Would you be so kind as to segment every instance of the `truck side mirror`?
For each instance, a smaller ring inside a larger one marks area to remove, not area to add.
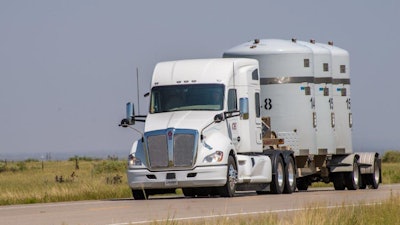
[[[239,101],[240,107],[239,105],[240,109],[240,114],[241,118],[247,120],[249,117],[249,105],[248,98],[240,98]]]
[[[121,122],[120,126],[124,127],[128,127],[130,125],[134,125],[135,123],[135,121],[134,116],[135,118],[134,111],[134,104],[130,102],[129,101],[126,105],[126,118],[124,118]]]
[[[135,123],[134,117],[135,115],[134,108],[134,104],[130,102],[129,101],[126,105],[126,118],[129,122],[129,125],[134,125]]]

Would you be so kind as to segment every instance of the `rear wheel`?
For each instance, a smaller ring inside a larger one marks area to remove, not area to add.
[[[219,188],[219,192],[220,196],[225,197],[233,197],[235,193],[236,189],[237,175],[238,174],[236,164],[234,159],[233,156],[229,156],[228,160],[227,171],[227,179],[226,184],[222,187]]]
[[[360,178],[360,171],[358,165],[357,160],[358,159],[354,158],[353,166],[353,170],[354,171],[345,173],[345,183],[348,190],[354,190],[358,189]]]
[[[332,176],[333,176],[332,178],[335,190],[344,190],[345,188],[344,178],[343,173],[333,173]]]
[[[274,173],[272,177],[271,188],[271,192],[274,194],[279,194],[283,193],[284,188],[285,178],[284,170],[283,161],[281,156],[277,156],[276,160],[276,164],[274,167]]]
[[[370,183],[369,188],[374,189],[378,189],[380,180],[381,173],[381,169],[378,162],[378,158],[375,158],[374,163],[374,173],[370,175],[369,176]]]
[[[368,174],[366,175],[360,174],[360,177],[361,179],[359,183],[360,183],[359,185],[359,189],[366,189],[367,186]]]
[[[296,187],[296,172],[295,165],[294,161],[292,157],[289,157],[289,161],[288,162],[285,166],[285,182],[284,191],[282,192],[290,194],[295,191]]]

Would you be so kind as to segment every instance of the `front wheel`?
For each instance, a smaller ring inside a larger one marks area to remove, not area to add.
[[[233,197],[235,193],[236,189],[236,185],[238,173],[236,164],[234,159],[233,156],[229,156],[228,160],[227,171],[227,179],[226,183],[223,187],[219,188],[219,192],[220,196],[225,197]]]
[[[145,190],[133,190],[132,188],[132,194],[134,199],[137,200],[143,200],[148,199],[148,195]]]

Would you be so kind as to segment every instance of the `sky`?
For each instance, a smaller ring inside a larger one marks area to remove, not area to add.
[[[351,95],[353,119],[353,151],[375,151],[400,150],[400,110],[398,86],[400,79],[398,65],[400,49],[400,1],[393,0],[379,1],[350,1],[346,0],[326,1],[311,0],[289,1],[251,0],[247,1],[229,0],[214,1],[210,0],[195,1],[175,0],[162,1],[148,0],[144,1],[74,0],[65,1],[55,0],[0,0],[0,160],[15,154],[26,158],[40,156],[49,153],[56,157],[61,154],[80,155],[128,155],[132,142],[140,136],[132,130],[118,127],[119,122],[125,115],[125,103],[129,101],[137,102],[139,92],[140,114],[147,114],[148,99],[142,96],[149,91],[152,72],[157,62],[184,59],[221,57],[223,52],[232,47],[256,38],[265,39],[271,38],[307,40],[312,39],[324,43],[332,40],[336,46],[349,50],[350,56]],[[139,86],[137,82],[137,68],[139,72]],[[143,129],[143,124],[137,124],[139,129]]]

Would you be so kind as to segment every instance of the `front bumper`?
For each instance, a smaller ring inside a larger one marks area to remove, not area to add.
[[[197,167],[192,170],[168,171],[163,171],[153,172],[146,169],[128,169],[127,171],[128,183],[131,189],[162,189],[173,188],[196,187],[216,187],[225,185],[227,178],[227,165],[220,165],[222,166],[217,166]]]

